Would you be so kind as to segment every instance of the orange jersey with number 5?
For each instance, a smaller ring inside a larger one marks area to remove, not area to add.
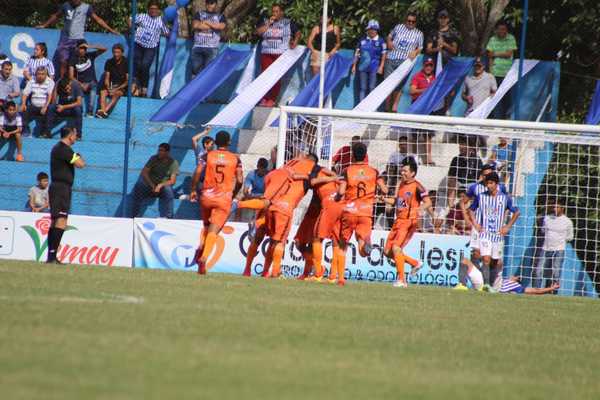
[[[421,203],[428,195],[428,193],[421,183],[415,180],[409,183],[401,183],[396,192],[396,219],[407,219],[416,220],[419,216],[419,208]]]
[[[353,214],[357,216],[372,216],[375,194],[378,180],[381,179],[377,170],[365,163],[356,163],[349,166],[343,173],[343,177],[347,184],[345,195],[346,207],[345,211]]]
[[[228,195],[232,196],[235,185],[237,171],[242,168],[241,161],[237,155],[226,150],[218,149],[207,153],[202,157],[205,161],[205,176],[202,191],[203,195],[215,196],[220,195]]]

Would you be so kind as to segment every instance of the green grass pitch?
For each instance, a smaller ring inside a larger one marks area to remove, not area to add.
[[[463,293],[441,288],[413,287],[403,290],[386,285],[350,282],[345,288],[290,280],[269,280],[217,274],[200,277],[191,273],[117,268],[48,266],[36,263],[3,261],[0,265],[0,390],[2,399],[316,399],[596,399],[600,398],[600,302],[592,299]]]

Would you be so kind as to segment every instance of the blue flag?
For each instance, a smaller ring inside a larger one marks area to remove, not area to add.
[[[243,62],[248,58],[250,50],[235,50],[227,48],[213,60],[189,83],[185,86],[165,104],[151,117],[150,121],[155,122],[176,122],[214,92],[238,67]]]
[[[159,92],[159,98],[166,98],[169,94],[173,77],[175,62],[177,44],[178,28],[178,18],[176,17],[173,23],[168,39],[165,53],[162,60],[159,77],[160,77]]]
[[[593,97],[591,105],[585,120],[585,123],[591,125],[596,125],[600,124],[600,79],[596,84],[595,92]]]

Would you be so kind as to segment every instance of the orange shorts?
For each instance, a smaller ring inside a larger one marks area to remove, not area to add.
[[[219,226],[219,229],[223,227],[227,221],[231,210],[231,198],[225,197],[211,197],[203,195],[200,198],[200,214],[205,226],[212,224]]]
[[[276,211],[269,210],[267,213],[266,223],[267,233],[269,237],[273,240],[281,242],[285,242],[289,234],[291,227],[292,217]]]
[[[350,213],[343,213],[341,225],[341,239],[347,243],[351,238],[353,233],[355,233],[356,239],[366,242],[370,242],[370,236],[372,229],[372,217],[354,215]]]
[[[320,214],[321,209],[319,203],[312,203],[307,210],[305,215],[296,233],[294,240],[299,244],[308,244],[312,242],[314,237],[313,235],[314,229]]]
[[[263,197],[268,200],[272,200],[276,197],[286,193],[289,190],[290,182],[289,176],[286,170],[276,169],[267,174],[265,177],[265,191]]]
[[[405,247],[415,233],[417,229],[417,221],[413,219],[397,219],[389,233],[385,244],[384,251],[387,254],[392,250],[393,246],[397,246],[401,248]]]
[[[314,227],[314,237],[320,239],[331,239],[337,242],[339,241],[341,232],[341,220],[345,204],[340,202],[332,205],[327,208],[322,210]]]

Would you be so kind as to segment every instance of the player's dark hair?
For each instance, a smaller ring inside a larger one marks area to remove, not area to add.
[[[416,18],[418,17],[417,13],[413,11],[409,11],[406,15],[406,18],[411,17],[411,16]]]
[[[60,135],[61,139],[65,138],[75,132],[75,129],[71,127],[63,127],[60,131]]]
[[[37,181],[40,181],[44,179],[48,179],[48,174],[44,172],[39,172],[37,175]]]
[[[8,65],[12,66],[11,67],[13,66],[11,62],[9,60],[5,60],[7,61],[2,62],[1,67],[3,68]]]
[[[316,163],[320,162],[318,157],[315,153],[311,152],[307,155],[310,159],[311,159]]]
[[[14,107],[16,107],[16,103],[13,101],[9,101],[4,104],[4,108],[6,109]]]
[[[63,77],[58,83],[58,85],[57,90],[59,94],[64,95],[66,94],[66,90],[67,86],[71,83],[71,80],[67,77]]]
[[[364,161],[365,158],[367,153],[367,148],[365,144],[363,143],[356,143],[352,145],[352,154],[355,161],[360,161],[358,162]]]
[[[505,20],[502,19],[500,20],[495,24],[495,28],[498,28],[500,26],[504,26],[508,28],[508,22]]]
[[[285,10],[282,4],[280,3],[273,3],[271,7],[272,8],[277,7],[281,10],[283,11]]]
[[[352,135],[351,141],[359,141],[361,140],[361,136],[359,135],[354,135],[353,137]]]
[[[262,169],[264,169],[268,168],[269,162],[266,158],[262,158],[262,157],[258,159],[257,164],[257,168]]]
[[[35,44],[42,50],[42,53],[43,57],[47,57],[48,53],[47,46],[45,42],[39,42]]]
[[[158,146],[160,150],[161,149],[162,149],[168,152],[170,151],[170,145],[167,143],[162,143]]]
[[[219,147],[225,147],[229,146],[230,142],[230,134],[226,131],[220,131],[216,134],[215,138],[215,142],[218,148]]]
[[[213,143],[214,141],[214,139],[213,138],[209,136],[206,136],[202,138],[201,143],[203,147],[206,146],[207,143],[212,141]]]
[[[492,172],[495,171],[495,165],[493,164],[484,164],[481,169],[480,171],[480,175],[483,175],[485,170],[491,170]]]
[[[408,166],[411,172],[413,172],[416,176],[416,174],[418,170],[417,164],[413,157],[407,156],[409,157],[405,157],[402,161],[401,166]]]
[[[496,172],[492,172],[487,175],[486,175],[484,179],[486,183],[492,181],[498,184],[500,180],[498,175]]]
[[[156,7],[160,8],[160,5],[158,1],[156,0],[150,0],[148,3],[147,8],[150,9],[152,7]]]
[[[112,50],[116,50],[117,49],[122,50],[120,51],[124,53],[124,48],[122,44],[121,43],[117,43],[112,46]]]
[[[398,142],[404,142],[408,143],[409,142],[409,138],[407,136],[403,135],[398,138]]]

